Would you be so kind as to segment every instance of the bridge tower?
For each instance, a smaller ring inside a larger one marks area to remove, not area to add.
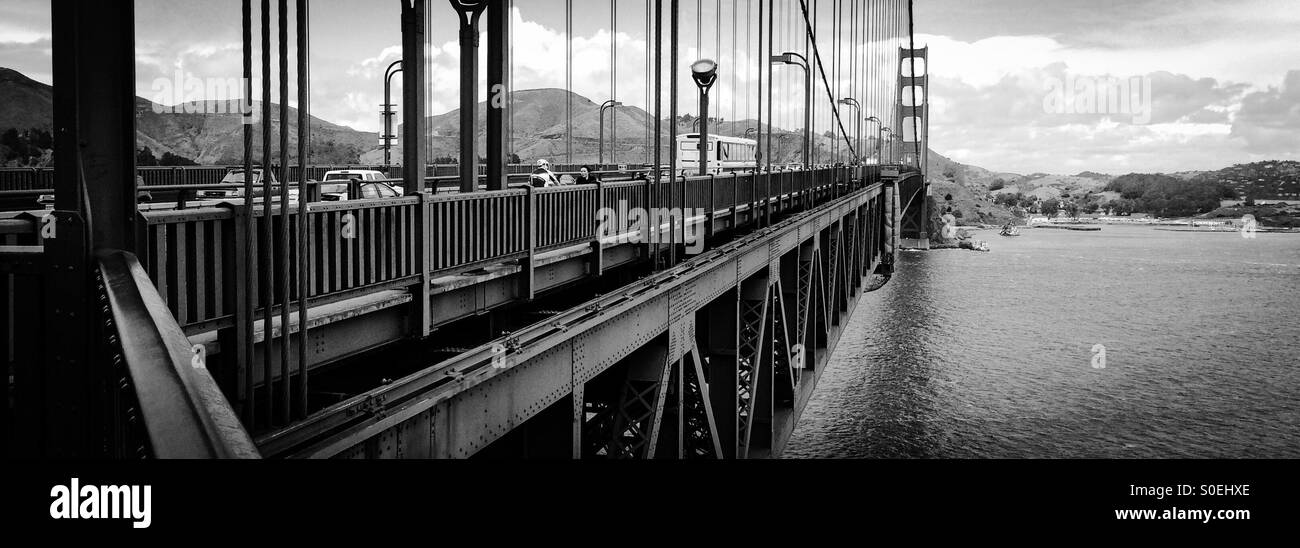
[[[929,247],[928,221],[929,215],[929,183],[926,172],[928,164],[928,129],[929,111],[928,88],[928,47],[916,48],[902,47],[899,51],[899,59],[895,125],[899,130],[901,156],[900,161],[903,165],[916,168],[919,172],[902,180],[900,184],[900,198],[903,205],[900,226],[901,245],[905,247],[925,249]]]

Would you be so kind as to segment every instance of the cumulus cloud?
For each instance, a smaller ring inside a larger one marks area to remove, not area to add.
[[[1258,84],[1163,70],[1138,70],[1160,65],[1144,61],[1102,62],[1122,58],[1126,52],[1081,49],[1044,36],[998,37],[965,42],[947,37],[926,36],[931,46],[932,82],[931,147],[941,151],[954,151],[953,158],[1000,170],[1027,172],[1062,172],[1081,164],[1094,171],[1175,171],[1219,168],[1231,163],[1266,158],[1268,154],[1295,155],[1300,74],[1293,71],[1282,86],[1261,88]],[[1095,91],[1106,83],[1131,82],[1133,102],[1126,110]],[[1138,106],[1149,107],[1149,112],[1140,112]]]
[[[1283,86],[1249,94],[1242,100],[1241,107],[1232,126],[1232,135],[1244,140],[1249,151],[1258,154],[1277,154],[1292,157],[1300,156],[1300,69],[1288,72]]]

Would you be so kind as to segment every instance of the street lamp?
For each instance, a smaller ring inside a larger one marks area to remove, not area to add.
[[[811,77],[807,60],[804,56],[793,52],[786,52],[780,55],[772,56],[770,61],[774,64],[782,64],[799,66],[803,69],[805,78],[805,119],[803,152],[805,172],[811,169],[809,152],[811,141]]]
[[[717,78],[718,63],[710,59],[702,59],[691,64],[692,77],[700,91],[700,130],[698,146],[698,152],[700,168],[700,175],[706,175],[708,171],[708,149],[709,145],[708,130],[709,91]]]
[[[757,128],[748,128],[745,132],[743,137],[748,138],[751,133],[755,133],[757,132]]]
[[[609,100],[602,104],[599,110],[599,121],[600,123],[598,145],[599,149],[598,154],[598,163],[604,166],[604,117],[606,109],[615,107],[624,106],[620,101]],[[615,154],[615,150],[611,150],[611,157]],[[616,148],[616,143],[612,148]]]
[[[796,137],[793,134],[788,133],[777,136],[776,140],[778,145],[777,150],[775,157],[777,159],[782,159],[784,152],[784,141],[788,138]]]
[[[890,138],[890,146],[888,149],[890,153],[887,156],[891,165],[893,162],[893,143],[894,133],[889,127],[885,127],[881,129],[881,134],[885,133],[889,134]],[[880,146],[881,142],[877,144]],[[883,163],[883,157],[882,160]]]
[[[839,104],[855,107],[854,119],[855,123],[855,153],[857,156],[855,163],[862,164],[861,143],[861,124],[858,120],[860,119],[861,107],[860,103],[855,98],[844,98],[839,101]]]
[[[877,165],[881,165],[883,163],[881,157],[881,131],[885,129],[881,120],[875,116],[871,116],[865,119],[868,122],[873,122],[878,125],[877,138],[877,148],[876,161]]]
[[[479,21],[488,6],[487,0],[449,0],[459,17],[460,76],[460,192],[470,193],[478,191],[477,172],[478,158],[475,151],[475,135],[476,113],[478,97],[478,75]]]
[[[395,113],[391,99],[391,78],[398,73],[403,72],[401,60],[397,60],[388,66],[386,70],[384,92],[384,99],[383,110],[381,114],[383,117],[383,134],[381,138],[383,142],[384,158],[384,164],[386,168],[391,166],[391,145],[395,137],[392,133],[392,117]]]

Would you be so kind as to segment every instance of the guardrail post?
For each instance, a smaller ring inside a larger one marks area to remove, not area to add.
[[[534,187],[530,184],[526,188],[525,224],[526,232],[527,253],[520,272],[522,287],[521,292],[524,298],[530,301],[535,297],[535,282],[534,278],[536,247],[536,195]]]
[[[596,183],[596,191],[597,197],[595,203],[595,215],[592,217],[597,220],[591,245],[592,249],[591,270],[593,276],[598,277],[603,275],[603,252],[601,224],[599,219],[603,219],[602,212],[605,208],[604,183],[598,179]],[[623,220],[619,219],[620,225]]]
[[[709,194],[709,205],[706,214],[706,238],[712,237],[716,231],[715,222],[716,200],[716,183],[717,185],[716,173],[710,173]]]
[[[741,180],[738,173],[733,173],[733,182],[732,186],[733,190],[732,196],[730,202],[731,203],[730,210],[731,227],[733,230],[739,228],[738,211],[738,189]],[[749,178],[753,177],[752,171]]]
[[[418,319],[420,323],[418,330],[421,338],[427,337],[431,333],[432,319],[432,309],[430,285],[431,277],[433,236],[432,231],[435,224],[432,218],[433,210],[431,196],[428,190],[414,194],[420,198],[417,205],[417,221],[414,230],[416,239],[416,253],[415,262],[419,269],[420,276],[419,287],[415,293],[417,303]]]
[[[233,266],[223,272],[223,276],[229,274],[234,282],[234,292],[227,295],[227,303],[234,312],[234,329],[221,330],[218,335],[221,346],[230,350],[222,353],[226,373],[221,375],[229,383],[240,404],[243,419],[251,426],[253,419],[254,402],[249,394],[252,378],[253,337],[254,309],[253,300],[246,298],[254,290],[249,284],[251,276],[245,274],[256,266],[246,260],[252,255],[245,250],[253,243],[247,217],[251,212],[241,204],[230,203],[227,207],[231,209],[233,215],[229,237],[223,238],[230,247],[228,256],[233,260]]]

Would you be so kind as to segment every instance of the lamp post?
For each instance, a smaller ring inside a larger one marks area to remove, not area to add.
[[[782,159],[784,152],[784,141],[788,138],[794,137],[795,136],[788,133],[777,136],[776,141],[778,145],[777,150],[777,154],[775,155],[775,159]]]
[[[598,163],[604,166],[604,117],[606,109],[622,106],[622,103],[614,100],[608,100],[601,105],[599,111],[599,123],[600,123],[598,144],[599,148],[598,157]],[[611,155],[612,159],[615,152],[612,146]]]
[[[698,145],[698,152],[700,168],[700,176],[708,173],[708,152],[709,144],[708,131],[709,91],[717,78],[718,63],[710,59],[701,59],[691,65],[692,76],[700,92],[700,133]]]
[[[888,149],[889,153],[887,156],[890,164],[892,164],[893,160],[893,143],[894,133],[889,127],[885,127],[881,129],[881,134],[888,134],[890,139],[890,145]],[[882,143],[878,143],[878,146],[884,142],[882,140]],[[884,158],[882,158],[883,163]]]
[[[873,122],[878,125],[877,136],[877,148],[876,161],[877,165],[881,165],[883,163],[881,157],[881,132],[884,128],[883,124],[880,119],[874,116],[866,118],[866,122]]]
[[[460,101],[460,192],[469,193],[478,191],[477,174],[478,160],[475,149],[476,112],[478,96],[478,71],[479,19],[488,6],[487,0],[449,0],[459,16],[459,42],[461,50]]]
[[[745,132],[743,137],[748,138],[751,133],[755,133],[757,132],[757,128],[748,128]]]
[[[855,123],[855,155],[856,153],[855,164],[862,164],[861,141],[861,125],[860,121],[861,105],[855,98],[843,98],[837,103],[854,107],[855,111],[854,117]]]
[[[804,56],[793,52],[786,52],[780,55],[772,56],[770,61],[774,64],[782,64],[799,66],[803,69],[805,78],[805,115],[803,155],[805,172],[810,169],[811,163],[809,151],[811,143],[811,77],[807,60]]]
[[[386,70],[385,77],[383,110],[381,112],[383,119],[383,133],[381,137],[383,142],[384,160],[385,167],[391,167],[391,145],[395,137],[392,133],[392,118],[395,113],[391,99],[391,79],[395,74],[403,72],[401,59],[390,64]]]

